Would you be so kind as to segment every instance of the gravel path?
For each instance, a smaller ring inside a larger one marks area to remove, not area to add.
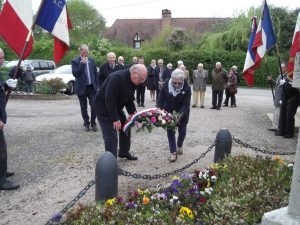
[[[16,173],[11,179],[21,184],[21,188],[15,191],[0,191],[0,224],[19,225],[27,225],[44,224],[56,213],[72,200],[85,185],[94,178],[95,165],[98,158],[104,151],[104,147],[101,132],[84,132],[77,96],[73,96],[63,100],[32,100],[10,99],[7,106],[8,118],[8,123],[5,128],[5,132],[8,149],[9,170]],[[169,153],[166,132],[159,128],[153,130],[151,134],[147,132],[132,133],[132,152],[140,158],[133,162],[122,159],[118,159],[119,166],[123,169],[132,172],[144,174],[158,174],[168,172],[190,163],[209,147],[213,143],[217,133],[222,128],[228,128],[232,135],[253,146],[274,151],[295,151],[298,138],[290,139],[285,139],[276,136],[266,129],[271,127],[271,122],[267,117],[267,113],[273,112],[272,96],[270,90],[240,88],[237,97],[237,108],[223,108],[219,111],[210,109],[211,103],[211,90],[209,86],[205,98],[205,109],[192,108],[186,139],[184,145],[184,154],[174,163],[168,163]],[[119,176],[119,194],[123,194],[133,188],[154,188],[158,184],[167,184],[172,177],[149,181]],[[206,157],[185,171],[190,172],[195,168],[200,169],[205,167],[214,160],[212,151]],[[255,155],[253,151],[233,143],[232,154],[244,154]],[[95,197],[93,186],[79,202],[84,203],[93,202]],[[146,99],[146,107],[154,107],[154,102]],[[286,159],[293,160],[294,156],[290,156]]]

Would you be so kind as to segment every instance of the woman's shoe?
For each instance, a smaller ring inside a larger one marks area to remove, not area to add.
[[[182,147],[178,147],[177,149],[177,153],[178,155],[182,155],[183,153],[183,148]]]
[[[177,154],[175,153],[176,154],[171,154],[171,155],[169,159],[170,162],[175,162],[177,159]]]

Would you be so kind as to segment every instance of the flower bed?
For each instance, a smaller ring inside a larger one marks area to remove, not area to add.
[[[278,156],[275,160],[268,159],[254,158],[243,156],[228,157],[222,163],[214,164],[209,168],[202,171],[196,171],[192,174],[185,174],[180,177],[174,177],[170,185],[163,187],[158,187],[155,191],[137,189],[130,191],[126,197],[119,196],[102,203],[97,203],[96,205],[86,206],[81,205],[68,215],[67,221],[62,224],[125,224],[135,225],[146,224],[160,225],[167,224],[196,224],[201,225],[216,224],[254,224],[260,220],[264,212],[270,211],[287,205],[292,173],[292,167],[283,162]]]

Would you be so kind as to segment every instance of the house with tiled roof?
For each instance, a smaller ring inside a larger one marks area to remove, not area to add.
[[[103,35],[105,38],[123,43],[130,47],[137,48],[141,48],[142,42],[148,40],[150,40],[157,35],[166,28],[177,29],[183,29],[187,31],[191,31],[201,33],[203,33],[209,30],[214,24],[225,22],[229,18],[172,18],[171,11],[165,8],[162,12],[162,19],[117,19],[114,23]]]

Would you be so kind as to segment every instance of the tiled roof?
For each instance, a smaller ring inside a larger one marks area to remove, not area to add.
[[[131,47],[133,46],[133,38],[137,32],[142,40],[150,40],[161,32],[163,28],[164,24],[169,24],[173,28],[182,28],[188,31],[192,31],[202,33],[209,30],[214,24],[218,23],[223,22],[230,18],[172,18],[168,18],[156,19],[117,19],[113,25],[103,34],[104,37],[112,40],[124,43]]]

